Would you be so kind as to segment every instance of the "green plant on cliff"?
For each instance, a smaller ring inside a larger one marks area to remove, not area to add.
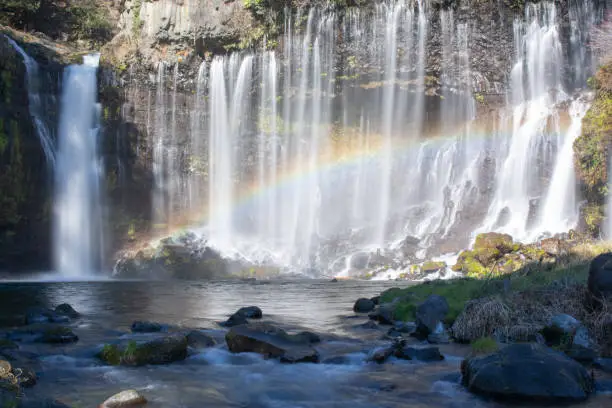
[[[132,11],[132,36],[137,39],[144,25],[144,21],[140,18],[140,14],[142,6],[142,0],[135,0]]]
[[[0,24],[3,24],[13,26],[17,28],[25,28],[35,17],[41,5],[41,0],[0,0]]]
[[[108,41],[112,35],[112,26],[106,15],[106,11],[94,0],[81,0],[71,2],[68,7],[68,11],[72,16],[74,35],[77,39],[84,39],[91,40],[96,43],[102,43]]]
[[[594,233],[598,232],[598,226],[602,219],[603,209],[601,208],[605,201],[605,197],[609,194],[607,186],[608,180],[608,169],[610,154],[610,147],[612,143],[612,63],[600,68],[595,76],[589,81],[589,85],[595,89],[596,96],[589,110],[583,120],[581,136],[577,138],[574,144],[575,159],[577,172],[582,185],[585,196],[588,202],[587,208],[583,209],[583,218],[589,232]]]

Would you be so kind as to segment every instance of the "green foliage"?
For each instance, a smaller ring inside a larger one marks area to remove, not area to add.
[[[112,26],[106,15],[105,10],[102,9],[95,0],[81,0],[71,2],[68,11],[72,17],[74,36],[78,39],[87,39],[99,43],[109,40],[112,35]]]
[[[41,5],[41,0],[0,0],[0,23],[17,27],[18,28],[22,28],[33,20]]]
[[[133,13],[132,18],[132,35],[135,39],[138,37],[144,25],[144,21],[140,18],[140,14],[142,5],[142,0],[136,0],[133,6],[132,13]]]
[[[607,186],[608,182],[608,168],[610,149],[612,142],[612,91],[608,90],[612,69],[612,64],[600,68],[595,78],[589,81],[591,86],[598,90],[596,97],[583,120],[582,133],[574,143],[575,162],[577,171],[588,205],[583,211],[583,216],[588,232],[594,234],[598,232],[600,222],[604,219],[600,208],[604,203],[606,197],[609,193]]]
[[[500,348],[497,343],[493,338],[489,337],[482,337],[482,338],[475,340],[471,343],[471,347],[473,352],[479,354],[488,354],[496,351]]]
[[[119,350],[117,345],[106,344],[101,351],[98,356],[100,359],[111,365],[119,365],[121,360],[121,353]]]
[[[496,277],[486,280],[468,278],[434,281],[407,287],[403,289],[397,288],[392,288],[381,293],[380,303],[395,302],[394,314],[397,319],[407,321],[414,320],[416,307],[430,295],[435,294],[442,296],[446,299],[449,305],[449,312],[445,322],[450,325],[463,310],[466,302],[473,299],[494,296],[505,296],[507,285],[516,291],[531,290],[548,286],[553,282],[561,281],[571,283],[586,283],[588,275],[588,260],[573,265],[549,269],[531,270],[529,274],[516,273],[500,277]]]

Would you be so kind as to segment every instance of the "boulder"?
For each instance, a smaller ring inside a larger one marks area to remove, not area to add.
[[[570,245],[564,240],[556,238],[549,238],[541,240],[540,245],[541,249],[545,251],[547,254],[555,256],[561,256],[566,255],[569,251]]]
[[[108,364],[134,366],[166,364],[184,360],[187,356],[188,341],[186,335],[175,333],[158,337],[152,340],[138,341],[133,340],[123,346],[117,345],[106,345],[98,355],[100,359]]]
[[[607,298],[612,297],[612,252],[599,255],[592,260],[589,270],[588,285],[589,292],[595,297],[599,299],[603,297]]]
[[[381,304],[374,312],[369,314],[368,317],[372,320],[376,321],[380,324],[385,325],[392,325],[395,323],[394,312],[394,304]]]
[[[568,355],[578,361],[585,362],[593,361],[597,357],[596,344],[590,335],[587,328],[579,321],[570,315],[564,314],[557,314],[552,317],[550,323],[541,331],[547,344],[558,347]]]
[[[248,324],[248,320],[245,316],[241,314],[236,313],[232,315],[224,322],[218,323],[222,326],[227,327],[231,327]]]
[[[392,347],[382,347],[384,348],[379,348],[372,351],[369,356],[368,355],[367,361],[375,362],[376,363],[381,364],[387,361],[394,353],[394,348]]]
[[[26,310],[25,323],[27,325],[43,323],[66,323],[70,321],[69,317],[65,315],[59,314],[52,310],[47,308],[41,307],[33,307]]]
[[[250,319],[257,319],[262,318],[263,314],[261,309],[259,307],[255,306],[250,306],[246,307],[242,307],[234,314],[238,314]]]
[[[159,332],[164,330],[164,326],[159,323],[155,322],[143,321],[134,321],[131,326],[131,331],[135,333],[150,333]]]
[[[74,319],[80,317],[80,313],[75,310],[70,304],[64,303],[65,304],[58,305],[55,309],[55,313],[59,314],[60,315],[64,315]]]
[[[48,324],[34,324],[20,328],[9,333],[9,338],[13,340],[46,343],[69,343],[78,341],[78,336],[74,334],[71,328],[64,326],[47,323]]]
[[[249,352],[259,353],[266,358],[279,358],[281,362],[291,363],[306,362],[319,362],[319,357],[318,352],[311,346],[309,341],[303,336],[287,334],[284,330],[268,324],[260,323],[255,324],[243,325],[234,327],[227,333],[225,337],[229,350],[234,353]]]
[[[439,271],[446,268],[446,263],[441,261],[440,262],[432,261],[427,261],[421,265],[420,269],[422,274],[431,274]]]
[[[418,305],[416,309],[416,318],[417,332],[425,336],[426,336],[432,333],[440,332],[440,328],[441,324],[443,329],[443,322],[449,310],[448,303],[444,297],[437,295],[431,295],[425,299],[425,301]]]
[[[508,346],[492,354],[484,356],[471,357],[464,360],[461,367],[464,385],[472,392],[501,399],[522,400],[546,403],[561,403],[581,401],[586,399],[594,390],[594,380],[583,366],[561,353],[541,345],[532,343],[516,343]]]
[[[320,343],[321,339],[319,335],[315,333],[307,331],[303,331],[298,333],[293,336],[294,341],[313,344]]]
[[[357,313],[366,313],[370,312],[374,310],[375,306],[374,302],[370,299],[364,298],[359,298],[355,303],[353,307],[353,311]]]
[[[187,334],[186,338],[189,346],[197,349],[206,348],[214,346],[216,342],[212,337],[198,330],[193,330]]]
[[[375,296],[369,299],[375,304],[373,305],[378,306],[380,302],[380,296]]]
[[[101,404],[99,408],[114,408],[135,407],[145,405],[147,402],[146,398],[134,390],[126,390],[118,393],[109,398]]]
[[[405,346],[395,349],[394,356],[400,359],[426,361],[426,362],[437,361],[443,360],[444,358],[440,352],[438,347],[432,346]]]

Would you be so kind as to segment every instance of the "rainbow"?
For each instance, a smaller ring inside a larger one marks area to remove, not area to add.
[[[369,137],[369,144],[368,148],[358,147],[353,147],[355,140],[350,137],[342,140],[353,140],[353,143],[342,143],[332,141],[326,150],[321,152],[314,168],[307,163],[302,165],[297,165],[277,176],[274,183],[260,184],[256,179],[238,188],[238,195],[234,197],[233,207],[226,210],[234,213],[246,208],[262,196],[269,194],[273,191],[286,188],[301,183],[313,174],[333,172],[359,165],[365,160],[376,160],[380,158],[384,148],[381,138],[375,135]],[[205,225],[209,219],[209,212],[204,204],[202,210],[191,212],[184,222],[174,225],[165,231],[165,236],[183,232],[195,226]],[[499,129],[489,121],[474,121],[469,126],[469,141],[476,143],[491,137],[495,134],[499,135]],[[423,139],[400,137],[394,137],[392,142],[393,150],[392,155],[397,157],[421,148],[424,143]],[[443,135],[437,131],[429,133],[425,140],[431,147],[441,146],[457,138],[459,134]],[[563,115],[560,122],[561,130],[565,132],[569,123]],[[456,128],[468,129],[467,124]]]

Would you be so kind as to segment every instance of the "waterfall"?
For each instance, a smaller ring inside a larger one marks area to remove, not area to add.
[[[524,15],[513,22],[515,56],[505,105],[482,118],[476,115],[484,85],[470,54],[479,35],[469,23],[457,20],[453,9],[438,10],[425,0],[387,0],[368,9],[350,8],[343,10],[313,8],[286,14],[278,49],[239,51],[201,64],[191,105],[185,175],[188,195],[185,213],[208,214],[203,225],[194,225],[213,245],[227,254],[253,262],[278,265],[301,273],[347,272],[371,262],[390,263],[399,257],[408,264],[467,247],[477,232],[497,231],[510,233],[518,240],[528,240],[566,230],[576,222],[577,200],[571,164],[571,146],[580,131],[580,122],[587,103],[578,100],[571,103],[569,129],[565,125],[564,103],[570,103],[570,81],[579,86],[589,69],[588,52],[563,54],[559,16],[554,2],[527,3]],[[163,87],[166,63],[159,64],[155,147],[175,139],[173,127],[168,131],[164,111],[178,118],[176,86],[171,111],[167,110]],[[572,48],[582,50],[593,7],[576,6],[569,15]],[[180,186],[181,168],[168,173],[167,155],[153,155],[160,186]],[[432,33],[440,26],[440,54],[429,52]],[[165,216],[178,208],[156,205]],[[565,205],[557,211],[550,210],[561,199]],[[573,66],[570,77],[560,67]]]
[[[26,70],[26,81],[29,104],[29,109],[30,115],[47,161],[53,169],[55,165],[55,148],[51,133],[44,117],[44,109],[41,98],[41,79],[39,71],[38,63],[32,58],[13,40],[9,37],[5,37],[18,53],[22,56]]]
[[[100,267],[102,242],[100,185],[102,170],[102,163],[97,151],[100,114],[100,108],[97,102],[97,70],[100,54],[85,56],[83,65],[72,65],[66,68],[64,75],[55,172],[55,195],[54,242],[55,268],[62,277],[73,278],[90,276]]]
[[[497,182],[495,194],[483,226],[480,231],[498,231],[507,233],[520,240],[529,240],[544,232],[534,227],[534,220],[538,217],[534,210],[537,198],[544,195],[547,187],[540,182],[543,169],[552,168],[555,162],[560,162],[555,157],[562,153],[558,114],[556,104],[568,98],[562,86],[560,70],[563,62],[557,22],[556,7],[551,1],[542,3],[526,5],[526,26],[518,19],[514,25],[517,60],[511,72],[511,96],[509,104],[511,127],[512,131],[503,163],[496,178]],[[566,186],[555,186],[555,193],[570,187]],[[554,229],[559,227],[548,224],[542,224]],[[566,197],[555,197],[558,201]],[[570,164],[564,161],[565,166]]]

